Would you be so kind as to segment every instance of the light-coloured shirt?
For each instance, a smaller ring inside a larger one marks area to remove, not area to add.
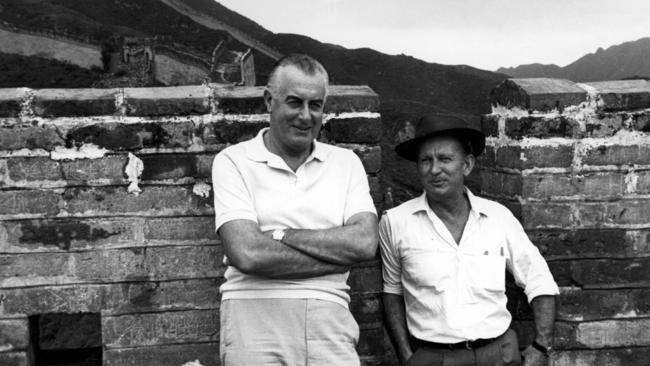
[[[505,281],[506,267],[513,275],[517,284],[523,288],[529,301],[540,295],[557,295],[559,291],[546,263],[536,247],[530,242],[521,225],[507,208],[496,202],[475,196],[465,189],[471,208],[460,242],[456,243],[448,229],[430,208],[424,194],[387,211],[383,216],[379,224],[380,246],[383,267],[384,293],[403,295],[405,302],[407,326],[411,335],[422,340],[441,343],[453,343],[469,340],[493,338],[505,332],[511,322],[511,315],[506,308]]]
[[[226,222],[238,219],[246,219],[256,222],[262,231],[291,228],[296,229],[324,229],[343,226],[345,222],[357,213],[366,212],[376,213],[365,172],[360,159],[350,150],[314,141],[312,152],[301,166],[294,173],[281,157],[270,152],[264,145],[263,134],[269,129],[262,129],[255,138],[226,148],[215,157],[212,168],[215,220],[217,230]],[[337,302],[346,307],[350,300],[346,281],[349,273],[333,274],[310,278],[285,280],[262,277],[243,273],[233,266],[229,266],[225,273],[226,282],[220,287],[223,299],[280,298],[313,298]]]

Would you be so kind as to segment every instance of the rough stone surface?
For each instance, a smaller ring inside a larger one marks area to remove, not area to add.
[[[615,81],[589,82],[585,84],[595,88],[604,105],[601,107],[605,110],[630,110],[641,109],[650,107],[650,82],[643,80],[619,80]]]
[[[577,105],[586,100],[587,96],[587,92],[574,83],[568,80],[559,79],[537,78],[532,78],[528,79],[510,79],[506,80],[497,86],[491,93],[492,105],[498,105],[505,106],[509,108],[516,107],[523,109],[542,111],[546,111],[554,109],[562,109],[568,106]]]
[[[35,115],[45,117],[56,117],[63,116],[67,117],[78,116],[107,115],[111,115],[116,112],[115,99],[120,90],[116,89],[40,89],[35,92],[31,107]]]
[[[27,348],[29,344],[29,326],[28,321],[25,317],[24,319],[12,319],[0,320],[0,352],[23,350]]]
[[[49,151],[53,150],[57,146],[64,146],[64,141],[54,126],[38,126],[26,125],[4,126],[0,125],[0,151],[5,150],[36,149],[43,149]]]
[[[0,353],[0,364],[4,366],[30,366],[29,359],[26,352],[9,352],[7,353]]]
[[[219,343],[210,343],[171,345],[118,349],[110,349],[105,351],[103,356],[104,360],[104,365],[109,366],[179,366],[189,362],[197,361],[203,366],[219,366]]]
[[[324,132],[326,135],[328,140],[332,140],[340,142],[355,143],[378,143],[381,138],[381,122],[379,119],[357,118],[349,118],[341,119],[337,118],[335,119],[330,119],[327,124],[324,125]]]

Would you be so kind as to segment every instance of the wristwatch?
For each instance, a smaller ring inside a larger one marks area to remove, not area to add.
[[[550,346],[544,346],[539,343],[535,340],[531,345],[531,346],[544,354],[544,355],[549,356],[550,351],[551,353],[552,347]]]
[[[285,235],[285,230],[284,230],[277,229],[272,232],[272,239],[279,241],[282,241]]]

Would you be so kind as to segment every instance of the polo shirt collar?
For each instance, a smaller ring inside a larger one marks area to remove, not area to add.
[[[269,126],[259,131],[255,138],[253,138],[247,148],[247,155],[249,159],[260,162],[265,162],[271,166],[281,165],[282,166],[286,165],[281,157],[269,151],[264,143],[263,137],[265,132],[269,131]],[[313,142],[313,148],[311,153],[304,162],[306,163],[314,159],[318,160],[322,162],[328,158],[329,152],[324,144],[315,140]]]
[[[466,186],[464,190],[468,198],[471,208],[470,215],[479,215],[488,216],[487,208],[484,203],[480,198],[475,196]],[[415,200],[412,211],[413,215],[418,212],[431,210],[426,199],[426,191]]]

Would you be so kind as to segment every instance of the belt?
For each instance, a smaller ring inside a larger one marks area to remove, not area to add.
[[[479,339],[471,341],[468,340],[456,343],[439,343],[426,341],[418,339],[413,337],[413,339],[418,346],[427,348],[440,349],[453,350],[466,349],[470,350],[482,347],[487,345],[495,341],[498,337],[487,339]]]

